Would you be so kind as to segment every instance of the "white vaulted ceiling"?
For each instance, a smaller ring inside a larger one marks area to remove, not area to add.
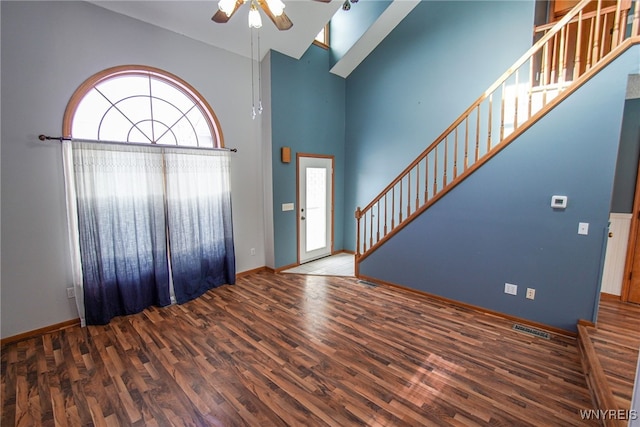
[[[244,4],[231,18],[226,24],[214,23],[211,18],[217,10],[218,0],[146,0],[128,1],[98,0],[89,2],[104,8],[175,32],[199,41],[221,48],[246,57],[251,57],[251,40],[247,20],[249,4]],[[293,27],[286,31],[278,31],[268,17],[261,12],[263,25],[260,31],[260,49],[262,57],[270,48],[297,59],[303,55],[321,29],[327,24],[333,15],[342,5],[342,1],[336,0],[326,3],[309,0],[284,0],[286,5],[285,12],[293,23]]]
[[[248,26],[249,3],[245,3],[231,18],[226,24],[214,23],[211,18],[218,9],[218,0],[88,0],[93,4],[104,8],[177,33],[245,57],[251,58],[251,31]],[[341,7],[344,0],[332,0],[328,3],[310,0],[284,0],[286,5],[285,12],[293,23],[293,27],[285,31],[279,31],[261,10],[263,25],[259,31],[261,60],[271,48],[272,49],[296,59],[300,58],[312,43],[315,37]],[[394,0],[354,45],[332,68],[330,72],[346,78],[366,57],[421,0]]]

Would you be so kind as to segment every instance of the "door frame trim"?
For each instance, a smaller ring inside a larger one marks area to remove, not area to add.
[[[331,159],[331,206],[330,213],[331,211],[330,249],[330,253],[334,254],[334,246],[335,208],[334,204],[335,200],[335,156],[310,153],[302,153],[298,152],[296,155],[296,231],[297,265],[300,265],[300,236],[301,232],[300,227],[300,218],[301,214],[300,209],[300,157]]]
[[[637,236],[640,219],[640,159],[639,161],[637,171],[636,184],[635,188],[632,214],[629,235],[623,280],[620,296],[620,300],[623,302],[628,302],[631,289],[631,283],[630,276],[633,269],[633,263],[638,236]]]

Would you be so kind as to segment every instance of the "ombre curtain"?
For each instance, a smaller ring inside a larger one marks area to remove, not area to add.
[[[215,287],[235,282],[235,270],[229,177],[229,154],[224,152],[99,143],[66,142],[63,148],[73,277],[80,316],[85,324],[106,324],[115,316],[137,313],[150,305],[163,306],[171,304],[174,291],[177,302],[183,303]]]
[[[173,284],[177,302],[182,303],[199,296],[208,290],[222,285],[235,283],[235,261],[231,212],[230,167],[230,157],[228,152],[218,151],[200,151],[172,148],[165,151],[168,224]]]
[[[164,306],[170,304],[168,259],[166,240],[162,152],[149,147],[74,142],[72,149],[78,225],[78,234],[82,272],[84,309],[87,324],[106,324],[115,316],[137,313],[151,305]]]

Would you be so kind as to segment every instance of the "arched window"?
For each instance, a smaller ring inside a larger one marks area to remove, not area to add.
[[[108,69],[89,78],[73,94],[64,114],[62,147],[73,279],[78,309],[83,324],[104,324],[116,316],[136,313],[151,305],[163,306],[174,302],[183,303],[201,295],[214,287],[235,282],[235,260],[231,211],[230,154],[224,147],[219,125],[210,107],[190,85],[173,75],[150,67],[125,66]]]
[[[187,83],[178,77],[164,71],[146,66],[129,65],[110,68],[94,75],[85,81],[74,93],[67,106],[63,122],[63,136],[77,139],[187,146],[192,147],[223,148],[224,144],[221,130],[214,112],[201,95]]]

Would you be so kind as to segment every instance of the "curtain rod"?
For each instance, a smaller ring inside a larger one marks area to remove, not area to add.
[[[41,141],[49,141],[49,140],[62,142],[65,141],[80,142],[101,143],[121,145],[153,147],[172,148],[194,149],[205,150],[238,152],[237,148],[218,148],[200,147],[172,145],[159,144],[135,143],[115,141],[109,141],[86,139],[79,139],[67,137],[52,137],[41,134],[37,137]]]

